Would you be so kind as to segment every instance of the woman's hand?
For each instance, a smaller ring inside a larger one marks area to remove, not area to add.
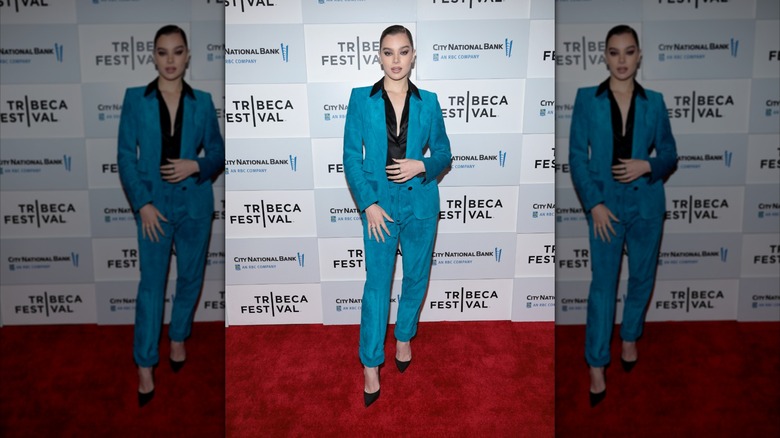
[[[168,221],[153,204],[149,203],[140,208],[139,212],[142,224],[142,238],[148,238],[152,241],[157,242],[159,241],[158,233],[164,236],[165,234],[160,223],[160,220],[166,222]]]
[[[376,203],[366,208],[365,212],[368,223],[368,229],[369,239],[373,237],[378,241],[384,242],[385,240],[383,232],[390,236],[390,232],[386,225],[385,220],[393,222],[393,220],[385,211],[385,210]]]
[[[622,183],[629,183],[635,180],[645,174],[651,172],[651,170],[649,162],[645,160],[633,159],[618,159],[622,163],[612,166],[612,172],[615,180]]]
[[[591,209],[590,213],[591,213],[595,237],[597,237],[606,242],[610,242],[611,240],[609,233],[610,232],[616,237],[616,233],[611,223],[611,221],[619,222],[618,218],[603,204],[598,204]]]
[[[185,179],[195,173],[199,172],[199,166],[198,161],[186,159],[168,159],[169,164],[162,165],[160,168],[162,179],[170,183],[177,183]]]
[[[396,163],[386,166],[386,172],[389,180],[398,183],[406,182],[419,174],[426,171],[423,162],[419,160],[409,159],[392,159]]]

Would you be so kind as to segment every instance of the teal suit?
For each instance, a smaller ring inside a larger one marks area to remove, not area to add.
[[[176,184],[163,181],[160,172],[162,145],[159,104],[155,91],[150,91],[151,84],[146,87],[128,88],[124,98],[118,136],[118,152],[117,159],[120,178],[128,200],[136,216],[141,277],[136,304],[134,358],[138,366],[149,367],[158,363],[158,344],[162,321],[164,297],[171,254],[174,247],[177,255],[177,277],[169,334],[173,341],[182,341],[189,336],[195,309],[202,285],[212,217],[214,211],[212,181],[224,168],[224,145],[210,94],[184,86],[182,104],[179,110],[182,114],[180,158],[195,160],[199,165],[200,172]],[[157,243],[143,237],[139,209],[150,202],[169,220],[161,223],[164,234]]]
[[[384,360],[383,347],[389,311],[390,288],[395,264],[396,250],[400,241],[403,258],[403,282],[395,333],[396,339],[403,342],[410,340],[416,333],[417,323],[428,283],[439,208],[438,176],[451,164],[450,144],[445,129],[441,109],[435,94],[422,90],[410,96],[406,152],[406,158],[420,160],[424,163],[425,173],[401,184],[389,181],[385,170],[388,147],[385,103],[380,92],[372,93],[372,87],[353,88],[348,107],[344,138],[343,162],[345,174],[349,187],[363,218],[367,278],[364,288],[361,312],[360,354],[361,362],[368,367],[379,366]],[[386,222],[391,234],[383,243],[369,238],[364,210],[375,202],[393,218],[394,222]],[[423,154],[427,148],[431,152],[427,158]]]
[[[634,341],[641,335],[645,312],[653,288],[665,208],[664,179],[676,168],[677,154],[666,107],[661,94],[636,85],[640,91],[634,99],[634,124],[632,142],[632,159],[648,160],[652,172],[626,184],[615,181],[611,171],[613,151],[613,132],[609,96],[602,86],[578,89],[572,117],[569,158],[572,181],[588,218],[592,276],[588,300],[588,312],[586,328],[586,360],[593,367],[605,366],[610,361],[609,346],[614,320],[616,291],[624,243],[629,257],[629,280],[620,337],[626,341]],[[590,210],[602,202],[621,222],[612,222],[618,236],[612,236],[611,242],[604,242],[595,236]]]

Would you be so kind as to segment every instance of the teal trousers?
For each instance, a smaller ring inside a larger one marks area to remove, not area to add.
[[[177,270],[176,291],[173,297],[169,336],[172,341],[183,341],[189,336],[197,302],[202,288],[212,217],[192,218],[187,214],[185,199],[187,192],[183,185],[165,183],[164,202],[154,206],[167,218],[168,222],[160,221],[165,235],[159,235],[159,241],[155,242],[143,237],[140,217],[136,218],[138,235],[140,274],[140,281],[137,294],[134,333],[134,360],[139,367],[151,367],[159,362],[159,342],[163,318],[164,300],[172,249],[176,248]]]
[[[429,280],[438,216],[422,219],[414,217],[411,200],[419,186],[414,187],[411,182],[398,184],[388,181],[390,195],[388,205],[380,205],[395,222],[385,221],[391,236],[385,235],[385,242],[369,239],[367,219],[363,215],[363,231],[366,267],[366,280],[362,296],[359,353],[362,364],[368,367],[374,367],[384,363],[384,344],[389,318],[390,294],[398,244],[401,248],[403,268],[402,288],[394,334],[397,340],[403,342],[409,341],[416,334],[419,317]]]
[[[647,307],[654,285],[663,221],[663,216],[651,218],[642,218],[639,212],[640,192],[636,187],[644,181],[638,180],[628,184],[613,182],[617,195],[613,202],[605,204],[621,222],[611,222],[617,234],[611,237],[611,242],[605,242],[594,236],[592,217],[588,214],[590,249],[592,277],[589,291],[586,328],[585,356],[588,364],[594,367],[606,366],[610,361],[610,342],[615,319],[616,296],[624,245],[628,256],[629,277],[627,295],[625,300],[620,335],[622,340],[629,342],[635,341],[641,336]]]

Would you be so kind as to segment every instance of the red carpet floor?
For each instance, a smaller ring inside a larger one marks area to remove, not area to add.
[[[553,378],[554,328],[552,323],[513,323],[505,322],[458,322],[420,323],[417,337],[412,342],[413,362],[403,375],[394,366],[394,338],[390,327],[385,349],[386,363],[381,369],[381,397],[369,408],[364,408],[362,367],[357,356],[358,326],[297,325],[293,326],[231,326],[226,331],[226,428],[228,437],[283,436],[351,437],[355,436],[454,437],[553,437]]]
[[[150,404],[140,410],[137,404],[137,372],[132,357],[133,326],[99,326],[95,325],[4,327],[0,331],[0,437],[19,437],[68,436],[76,437],[113,436],[224,437],[224,322],[194,324],[191,338],[187,342],[188,362],[178,374],[173,373],[167,363],[169,349],[165,327],[161,344],[161,364],[155,371],[156,395]]]
[[[780,323],[742,323],[730,322],[680,322],[646,323],[644,337],[638,342],[639,362],[629,375],[620,366],[620,344],[617,325],[612,344],[612,364],[607,370],[607,397],[600,405],[590,409],[588,400],[589,378],[584,358],[584,326],[556,326],[556,437],[616,437],[621,436],[644,437],[780,437]]]

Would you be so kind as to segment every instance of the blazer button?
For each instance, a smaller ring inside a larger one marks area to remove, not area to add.
[[[187,187],[182,187],[182,191],[186,191],[187,189]]]
[[[408,189],[410,192],[413,188],[412,187],[408,187]]]
[[[638,187],[634,186],[636,187],[633,187],[633,190],[636,191],[638,190]]]

